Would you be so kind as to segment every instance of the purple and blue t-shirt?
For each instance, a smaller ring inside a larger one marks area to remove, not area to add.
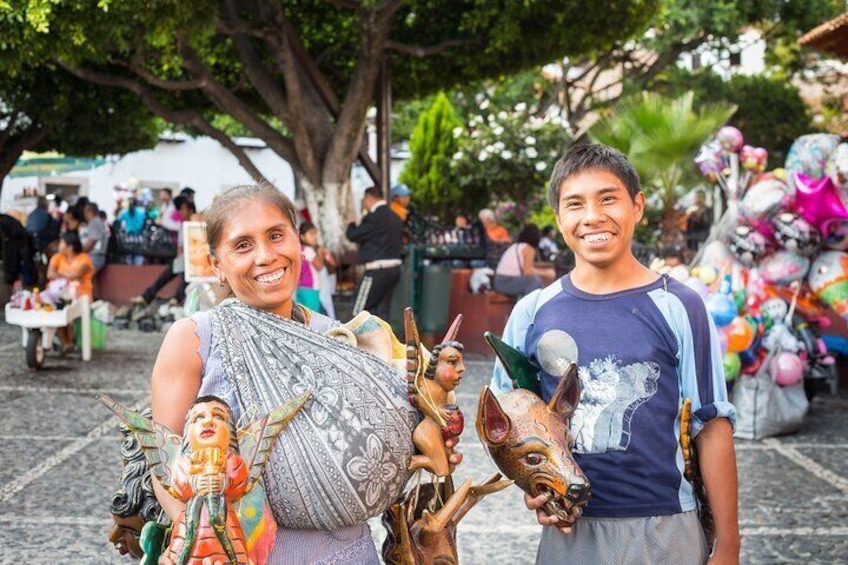
[[[692,433],[694,438],[708,420],[724,416],[735,422],[735,409],[728,401],[723,372],[722,356],[712,321],[700,296],[677,280],[662,277],[649,285],[604,295],[588,294],[576,288],[567,276],[549,286],[525,297],[516,304],[504,331],[503,341],[524,352],[538,366],[547,366],[536,357],[539,339],[555,340],[573,353],[582,387],[580,401],[571,421],[575,457],[592,485],[592,497],[583,515],[594,517],[640,517],[673,514],[696,509],[693,491],[683,475],[684,462],[679,442],[682,399],[692,399]],[[512,388],[511,382],[498,361],[491,383],[496,395]],[[559,377],[540,369],[542,396],[548,402]]]

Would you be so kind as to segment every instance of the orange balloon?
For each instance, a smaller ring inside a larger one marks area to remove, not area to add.
[[[745,318],[737,316],[726,329],[728,340],[728,352],[733,352],[738,353],[747,350],[753,343],[755,335],[754,330]]]

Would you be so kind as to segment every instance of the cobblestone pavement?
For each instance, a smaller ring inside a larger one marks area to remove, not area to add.
[[[129,405],[147,402],[148,378],[162,335],[125,331],[110,331],[107,351],[95,352],[92,362],[84,363],[76,355],[66,359],[49,356],[42,370],[34,373],[25,367],[19,329],[0,322],[0,441],[0,563],[120,564],[132,561],[119,556],[106,541],[111,522],[109,503],[120,473],[119,438],[115,419],[93,399],[100,390]],[[816,397],[804,430],[796,435],[759,442],[737,441],[740,484],[740,520],[743,564],[812,563],[848,563],[848,404],[848,393],[835,397]],[[522,496],[515,487],[484,499],[459,525],[460,556],[463,564],[533,564],[540,531],[531,513],[523,509]],[[476,412],[476,394],[487,381],[492,362],[479,358],[471,359],[458,398],[469,423]],[[469,475],[480,481],[494,469],[477,440],[472,426],[468,426],[461,446],[466,462],[457,470],[457,483]],[[378,544],[384,536],[376,520],[372,526]]]

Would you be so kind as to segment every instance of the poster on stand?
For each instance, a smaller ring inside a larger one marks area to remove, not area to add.
[[[187,221],[182,223],[184,250],[183,258],[185,263],[184,277],[187,282],[215,282],[216,278],[208,261],[209,246],[206,239],[205,228],[205,222],[195,221]]]

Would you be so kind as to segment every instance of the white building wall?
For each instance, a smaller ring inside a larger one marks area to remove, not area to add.
[[[115,186],[143,187],[148,183],[155,187],[174,186],[179,189],[189,186],[194,189],[197,208],[201,210],[210,204],[215,195],[230,187],[253,181],[233,155],[216,141],[207,137],[192,138],[184,135],[177,135],[162,140],[152,149],[133,152],[118,158],[108,160],[106,164],[90,170],[69,172],[59,175],[6,178],[3,183],[0,211],[22,207],[19,197],[25,187],[44,187],[46,183],[81,184],[80,194],[88,196],[112,217],[115,205]],[[257,140],[240,140],[241,144],[249,146],[245,151],[263,175],[289,197],[294,198],[295,185],[293,172],[289,164]]]

